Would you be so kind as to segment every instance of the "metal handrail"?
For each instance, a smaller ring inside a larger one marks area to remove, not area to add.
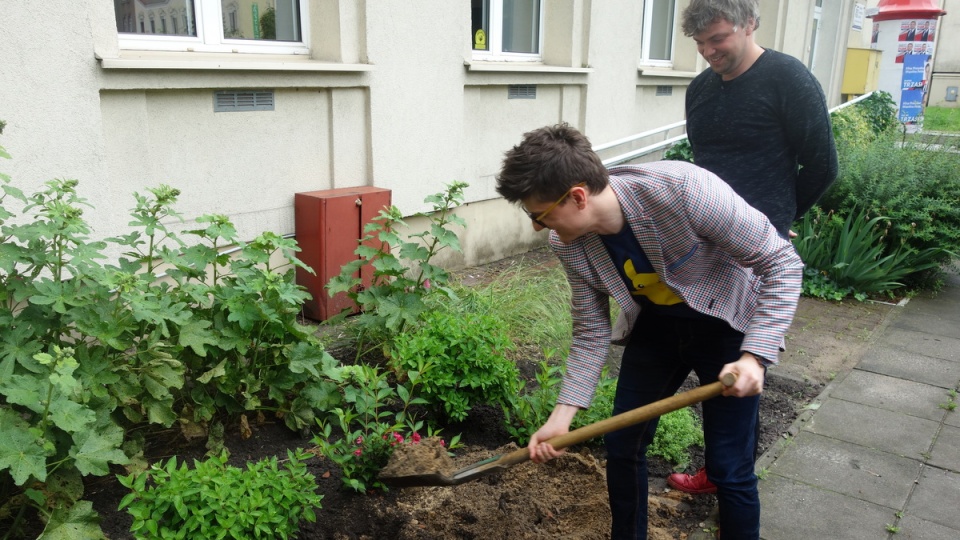
[[[685,133],[675,137],[603,160],[601,161],[606,168],[621,164],[669,147],[687,138]],[[685,127],[686,121],[680,121],[655,129],[646,131],[599,145],[593,148],[596,152],[608,149],[680,127]],[[860,102],[871,96],[875,92],[870,92],[831,108],[828,112],[832,113]]]

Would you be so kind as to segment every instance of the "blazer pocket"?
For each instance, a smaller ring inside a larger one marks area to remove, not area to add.
[[[666,270],[675,277],[681,278],[688,277],[691,271],[696,271],[695,265],[689,264],[691,265],[686,264],[700,251],[701,243],[694,243],[686,253],[674,261],[666,265]]]

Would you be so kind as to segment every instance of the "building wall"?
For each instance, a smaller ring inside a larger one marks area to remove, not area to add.
[[[957,38],[960,34],[960,0],[940,0],[940,7],[948,13],[939,18],[935,42],[936,46],[933,67],[933,74],[928,105],[947,107],[960,107],[960,101],[947,101],[947,89],[951,87],[960,88],[960,47],[956,46]]]
[[[0,142],[14,157],[0,163],[19,188],[30,194],[52,177],[78,178],[80,194],[94,206],[85,215],[99,238],[127,232],[132,195],[165,182],[183,191],[177,208],[189,223],[202,214],[223,213],[234,221],[242,238],[252,238],[264,230],[293,235],[293,199],[296,192],[365,185],[392,189],[393,203],[409,216],[428,208],[423,199],[456,179],[470,184],[461,214],[469,223],[461,238],[466,253],[443,255],[452,267],[492,261],[545,242],[545,233],[534,233],[526,216],[497,197],[494,178],[504,152],[532,128],[563,121],[579,126],[597,145],[683,119],[685,86],[705,66],[692,40],[676,31],[674,68],[654,68],[640,62],[643,3],[629,0],[550,0],[545,5],[544,65],[493,65],[471,59],[470,3],[429,0],[404,5],[378,0],[310,0],[307,30],[311,57],[123,51],[118,41],[116,15],[110,2],[49,0],[40,14],[34,1],[12,0],[5,3],[5,34],[0,43],[0,118],[8,123]],[[759,43],[807,59],[813,0],[765,2]],[[215,90],[267,89],[275,91],[275,111],[221,113],[212,110]],[[823,22],[837,17],[838,23],[821,32],[820,50],[830,51],[846,41],[851,0],[839,0],[836,10],[824,8]],[[839,101],[837,55],[826,54],[816,71],[832,105]],[[508,99],[508,85],[536,85],[537,99]]]

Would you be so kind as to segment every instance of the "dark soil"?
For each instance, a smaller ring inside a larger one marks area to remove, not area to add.
[[[563,457],[542,466],[525,462],[506,471],[452,487],[425,487],[394,489],[386,493],[360,494],[343,489],[338,467],[319,456],[308,463],[324,498],[315,523],[303,522],[299,539],[359,540],[496,539],[609,538],[609,509],[606,495],[603,448],[575,447]],[[668,462],[653,457],[650,461],[650,539],[683,539],[703,526],[716,503],[714,495],[693,496],[667,489],[664,478],[673,471]],[[818,386],[775,376],[770,376],[761,401],[761,453],[785,437],[799,411],[821,391]],[[475,408],[465,423],[447,428],[446,433],[461,433],[465,447],[456,452],[455,465],[461,467],[516,449],[502,426],[503,412],[491,407]],[[243,440],[238,433],[228,434],[226,446],[231,450],[231,462],[238,466],[272,455],[285,457],[287,449],[313,447],[309,439],[290,432],[280,421],[252,425],[253,436]],[[115,509],[126,490],[108,476],[90,481],[86,495],[102,518],[101,526],[109,539],[129,539],[130,516]],[[205,449],[201,443],[168,449],[184,459],[202,458]],[[694,447],[688,473],[702,466],[702,451]]]
[[[314,475],[323,498],[315,523],[302,522],[299,538],[340,540],[525,539],[609,539],[609,508],[606,495],[603,447],[573,447],[561,458],[540,466],[526,461],[505,471],[452,487],[420,487],[362,494],[343,489],[337,465],[319,456],[308,461],[309,471]],[[670,464],[658,458],[650,459],[650,539],[686,539],[692,533],[701,529],[717,503],[713,495],[693,496],[667,489],[665,479],[673,471]],[[785,437],[802,408],[820,394],[823,385],[813,382],[803,382],[770,374],[761,401],[761,453]],[[465,422],[444,428],[445,437],[460,433],[463,446],[455,452],[454,465],[458,468],[516,449],[503,425],[503,413],[497,408],[484,406],[473,409]],[[267,420],[249,425],[253,435],[242,439],[239,429],[227,429],[226,442],[233,464],[238,466],[270,456],[285,457],[287,449],[313,447],[310,437],[288,431],[281,421]],[[114,540],[133,538],[128,529],[133,519],[124,511],[115,510],[126,490],[112,477],[91,478],[87,484],[85,498],[93,501],[105,535]],[[188,460],[204,458],[204,443],[172,439],[154,445],[151,452],[155,459],[175,455]],[[463,274],[464,280],[482,280],[511,262],[500,262]],[[688,472],[696,471],[703,463],[702,449],[694,448]],[[534,373],[536,358],[531,366],[520,366],[522,373]],[[350,351],[330,351],[334,355],[352,358]],[[691,376],[684,388],[695,386],[696,378]]]

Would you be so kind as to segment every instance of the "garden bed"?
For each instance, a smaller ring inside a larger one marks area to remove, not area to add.
[[[609,517],[604,476],[602,447],[580,447],[573,448],[566,456],[545,465],[522,463],[505,472],[453,487],[405,488],[382,493],[359,494],[343,488],[337,466],[320,457],[308,461],[309,471],[316,476],[323,502],[315,523],[302,522],[299,538],[342,540],[405,539],[608,538]],[[692,496],[667,489],[664,478],[672,472],[670,465],[657,457],[651,460],[650,520],[653,539],[681,539],[700,528],[715,506],[714,496]],[[817,395],[822,387],[772,375],[761,400],[761,453],[782,440],[802,407]],[[457,450],[454,460],[458,468],[515,448],[503,427],[503,413],[492,406],[472,409],[469,420],[446,428],[444,435],[462,434],[463,448]],[[226,446],[231,450],[231,463],[239,466],[269,456],[285,457],[287,449],[312,447],[310,439],[289,431],[282,423],[268,421],[252,425],[252,436],[244,440],[237,429],[227,434]],[[110,477],[92,479],[87,488],[87,495],[102,518],[102,528],[109,539],[129,539],[130,516],[115,509],[126,490]],[[188,444],[180,439],[154,448],[154,453],[186,459],[202,458],[205,451],[202,443]],[[695,449],[689,469],[694,470],[702,464],[702,454]]]

